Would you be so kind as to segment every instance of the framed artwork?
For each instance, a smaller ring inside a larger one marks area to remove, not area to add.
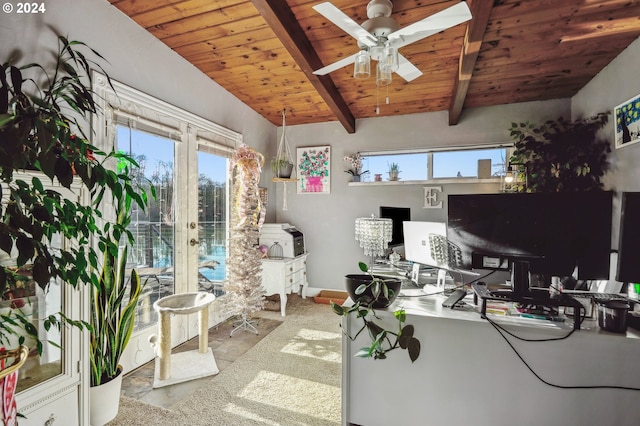
[[[330,146],[305,147],[297,148],[296,162],[298,182],[297,183],[297,193],[302,194],[306,193],[319,194],[326,194],[330,193]]]
[[[637,96],[617,106],[614,111],[615,117],[615,147],[618,148],[624,147],[640,141],[640,95]]]

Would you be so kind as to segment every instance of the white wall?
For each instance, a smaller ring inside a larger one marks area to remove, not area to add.
[[[561,116],[570,117],[570,99],[541,102],[535,102],[466,110],[458,126],[448,126],[448,114],[441,112],[358,120],[355,134],[348,134],[338,122],[292,126],[286,126],[287,139],[294,153],[297,146],[331,145],[331,194],[297,194],[295,183],[277,184],[277,198],[270,194],[269,210],[277,210],[276,222],[287,222],[298,227],[305,235],[306,248],[309,253],[307,268],[309,285],[318,289],[344,289],[343,276],[358,271],[357,262],[367,260],[354,238],[354,218],[378,214],[380,205],[411,207],[412,220],[435,221],[446,221],[446,200],[442,209],[423,209],[423,185],[371,186],[348,186],[347,164],[342,157],[361,151],[386,150],[400,148],[458,146],[511,141],[508,132],[511,122],[529,120],[540,122]],[[444,185],[443,200],[448,193],[495,192],[500,188],[496,185],[474,184],[465,185]],[[286,184],[288,211],[282,210],[283,188]]]
[[[611,169],[604,179],[606,189],[617,191],[618,195],[614,199],[614,215],[612,239],[612,247],[617,249],[619,230],[620,198],[619,192],[626,191],[640,191],[640,143],[615,149],[614,142],[615,129],[614,124],[614,108],[640,93],[640,81],[637,74],[640,69],[640,38],[638,38],[595,77],[577,94],[572,99],[571,105],[573,118],[588,117],[600,112],[610,112],[609,123],[601,132],[601,137],[606,138],[611,142],[612,151],[610,157]]]
[[[25,64],[30,62],[51,63],[50,49],[57,49],[56,33],[85,43],[100,53],[109,62],[101,64],[111,78],[242,134],[244,142],[269,157],[275,152],[276,127],[210,79],[105,0],[58,0],[46,3],[46,12],[42,14],[0,14],[0,61],[4,64],[10,57],[22,57],[16,64]],[[262,186],[270,185],[270,177],[263,176]],[[12,52],[17,47],[22,55],[17,56]]]

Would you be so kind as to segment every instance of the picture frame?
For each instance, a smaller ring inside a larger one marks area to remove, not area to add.
[[[297,194],[330,194],[330,188],[331,152],[331,148],[328,144],[323,146],[303,147],[296,148],[296,168],[298,180],[297,185]]]
[[[638,95],[615,107],[614,112],[615,140],[615,147],[616,149],[628,146],[640,142],[640,95]]]

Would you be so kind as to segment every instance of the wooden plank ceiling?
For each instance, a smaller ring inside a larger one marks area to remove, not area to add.
[[[464,108],[571,97],[640,35],[640,0],[467,0],[473,16],[472,20],[401,48],[400,52],[424,74],[408,83],[396,75],[388,90],[389,104],[385,104],[386,88],[376,92],[375,77],[362,81],[353,79],[353,65],[346,66],[324,77],[314,76],[312,71],[358,52],[355,40],[311,8],[325,0],[108,0],[116,7],[200,70],[274,124],[281,125],[283,108],[287,110],[287,124],[294,125],[338,120],[351,133],[355,131],[355,119],[449,110],[449,123],[453,125],[464,118]],[[457,4],[459,0],[393,0],[393,19],[403,27]],[[365,22],[367,0],[330,0],[333,4],[358,23]]]

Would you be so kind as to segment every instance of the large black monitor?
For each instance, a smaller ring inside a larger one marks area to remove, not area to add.
[[[518,296],[529,295],[529,273],[561,277],[571,275],[577,266],[579,279],[608,279],[611,244],[612,204],[612,193],[604,191],[565,193],[513,193],[458,195],[448,195],[448,210],[447,237],[450,243],[460,249],[458,268],[465,269],[511,270],[513,291]]]
[[[392,219],[392,239],[389,243],[389,246],[396,246],[404,243],[403,221],[411,221],[410,208],[406,207],[400,207],[380,206],[380,217]]]
[[[619,233],[618,260],[616,279],[621,282],[626,283],[640,283],[640,192],[623,192],[621,199],[621,212]]]

